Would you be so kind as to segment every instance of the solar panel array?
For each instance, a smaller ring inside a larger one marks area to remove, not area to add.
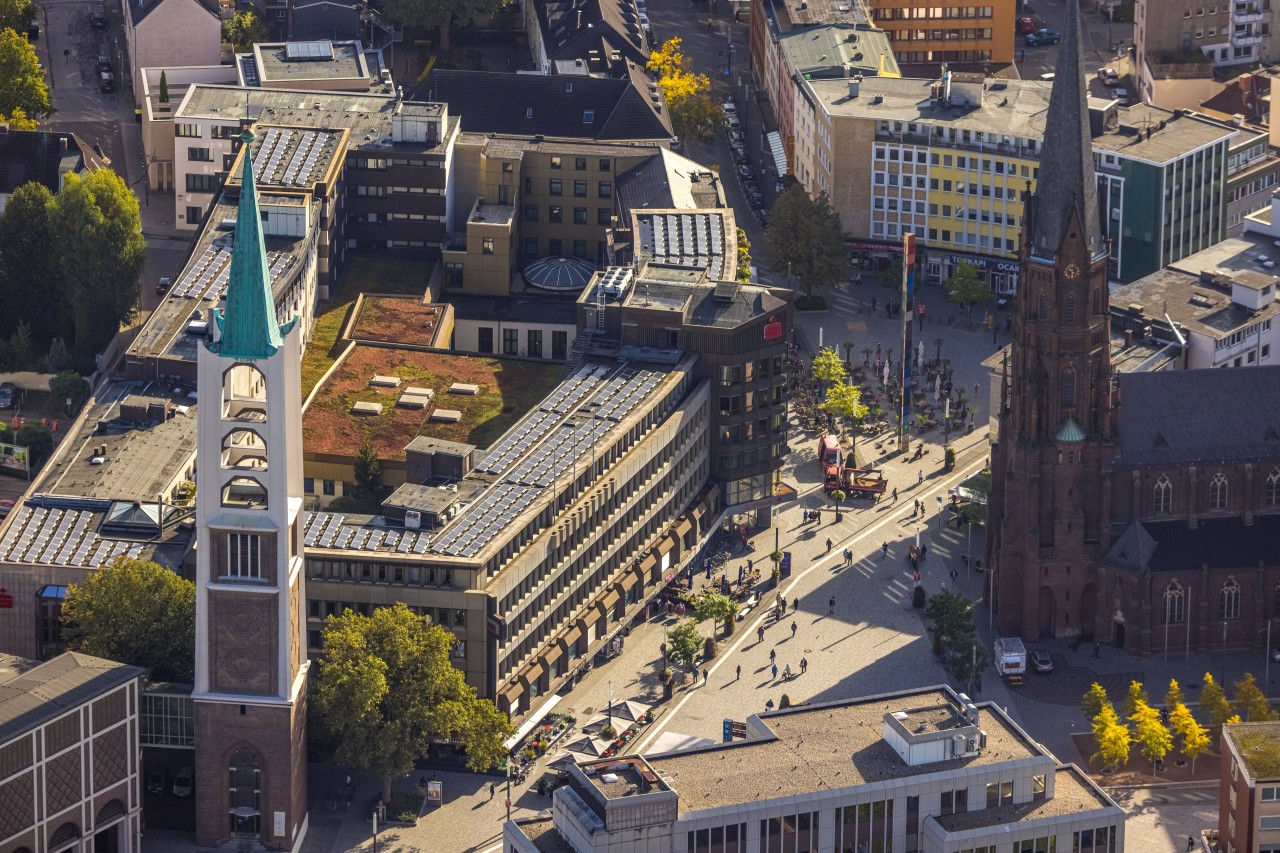
[[[719,216],[704,214],[660,214],[652,216],[653,254],[655,258],[687,266],[709,267],[713,278],[717,277],[723,270],[725,247],[723,219]]]
[[[121,556],[136,558],[142,555],[144,544],[136,541],[103,538],[96,532],[101,513],[71,509],[53,509],[24,506],[16,511],[17,515],[0,546],[0,562],[93,567],[104,565]]]
[[[525,511],[541,495],[542,489],[511,483],[500,483],[491,487],[457,519],[439,539],[432,544],[432,551],[451,556],[471,557],[478,553],[510,520]]]
[[[327,153],[332,148],[330,144],[336,137],[325,131],[269,128],[264,131],[262,142],[253,158],[254,172],[260,184],[283,186],[309,186],[319,165],[321,173],[329,160]]]
[[[429,535],[427,531],[390,529],[378,526],[347,523],[345,515],[325,512],[307,512],[304,517],[304,545],[308,548],[314,548],[369,551],[391,551],[402,554],[424,554],[428,547]]]
[[[220,238],[221,245],[209,245],[202,254],[185,272],[174,289],[175,296],[207,301],[222,299],[229,281],[232,252],[230,239]],[[268,258],[272,282],[287,269],[294,259],[291,254],[284,252],[268,252]]]

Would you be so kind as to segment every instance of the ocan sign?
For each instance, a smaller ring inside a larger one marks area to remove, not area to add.
[[[772,316],[769,321],[764,327],[764,341],[771,342],[783,339],[783,326],[776,316]]]

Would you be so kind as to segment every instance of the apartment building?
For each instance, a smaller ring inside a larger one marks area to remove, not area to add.
[[[1008,65],[1015,60],[1015,0],[984,0],[980,3],[952,0],[954,5],[927,5],[917,0],[868,0],[874,24],[885,31],[899,63],[904,66],[931,66],[935,69],[941,63],[990,63],[994,65]]]
[[[1243,233],[1245,218],[1252,214],[1268,209],[1280,175],[1280,160],[1270,148],[1267,129],[1246,127],[1237,115],[1229,120],[1237,128],[1231,140],[1227,164],[1225,237],[1235,237]]]
[[[1209,837],[1223,853],[1273,853],[1280,850],[1280,724],[1272,722],[1246,722],[1224,725],[1222,734],[1223,756],[1221,763],[1219,820],[1216,838]]]
[[[1102,132],[1094,132],[1093,141],[1099,201],[1103,209],[1103,232],[1111,241],[1110,274],[1113,279],[1132,281],[1221,241],[1225,235],[1228,156],[1238,128],[1182,110],[1171,111],[1144,104],[1121,108],[1114,101],[1091,108],[1095,130],[1100,121]]]
[[[544,853],[551,850],[599,853],[623,847],[641,853],[772,853],[776,851],[906,851],[910,853],[1039,853],[1056,850],[1083,853],[1116,853],[1124,850],[1124,811],[1076,765],[1062,764],[992,703],[974,705],[968,697],[946,686],[815,704],[747,717],[733,742],[663,754],[631,755],[571,765],[568,782],[554,791],[549,817],[504,824],[504,848],[515,853]]]
[[[827,192],[846,229],[862,246],[886,255],[900,247],[902,233],[913,231],[924,249],[923,268],[929,282],[946,281],[962,260],[975,265],[994,291],[1011,294],[1016,288],[1025,191],[1034,189],[1050,86],[1044,81],[987,81],[979,74],[946,72],[940,80],[877,77],[860,79],[800,81],[796,108],[809,114],[795,125],[813,127],[812,137],[796,144],[795,176],[812,193]]]
[[[1193,108],[1223,87],[1214,80],[1214,70],[1234,65],[1269,64],[1280,60],[1280,44],[1272,39],[1273,10],[1271,0],[1136,0],[1134,15],[1135,70],[1141,99],[1166,108]]]
[[[58,851],[62,853],[89,853],[94,850],[136,853],[141,850],[141,776],[138,731],[139,686],[144,670],[78,653],[66,653],[44,663],[0,654],[0,755],[5,756],[0,772],[0,800],[6,807],[0,819],[0,849],[8,851]]]

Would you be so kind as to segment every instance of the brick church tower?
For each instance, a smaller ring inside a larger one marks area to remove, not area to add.
[[[1109,350],[1108,250],[1101,232],[1085,88],[1078,0],[1068,0],[1065,25],[1047,116],[1037,186],[1024,223],[1020,280],[1013,339],[1003,380],[1003,400],[993,461],[987,563],[994,574],[996,615],[1000,633],[1028,638],[1092,635],[1097,604],[1096,567],[1107,537],[1103,486],[1114,453],[1115,405]]]
[[[196,667],[194,701],[196,736],[196,843],[201,849],[249,845],[251,849],[298,850],[307,832],[306,737],[307,657],[303,636],[302,480],[299,330],[293,321],[280,327],[272,294],[251,157],[253,134],[241,135],[243,171],[225,311],[213,313],[212,339],[199,349]]]

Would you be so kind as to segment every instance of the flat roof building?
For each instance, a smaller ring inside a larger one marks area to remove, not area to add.
[[[66,653],[44,663],[0,654],[0,754],[5,758],[0,773],[0,802],[6,806],[0,818],[0,848],[5,850],[112,851],[135,853],[141,849],[141,777],[138,736],[139,683],[144,670],[78,653]]]
[[[250,51],[235,55],[239,85],[264,88],[313,89],[327,91],[367,91],[390,84],[390,72],[386,71],[380,51],[368,50],[358,41],[313,40],[254,44]]]
[[[1085,849],[1124,850],[1124,811],[1077,767],[1060,763],[991,702],[977,705],[945,686],[850,700],[840,700],[747,717],[744,740],[685,751],[607,759],[571,766],[568,784],[555,789],[550,819],[504,825],[504,842],[515,853],[608,851],[624,837],[645,853],[706,853],[710,851],[902,849],[933,853],[989,849]]]
[[[1244,722],[1225,725],[1222,730],[1222,753],[1220,783],[1220,806],[1216,838],[1210,837],[1211,842],[1216,842],[1215,849],[1230,853],[1265,853],[1280,845],[1280,722]]]

